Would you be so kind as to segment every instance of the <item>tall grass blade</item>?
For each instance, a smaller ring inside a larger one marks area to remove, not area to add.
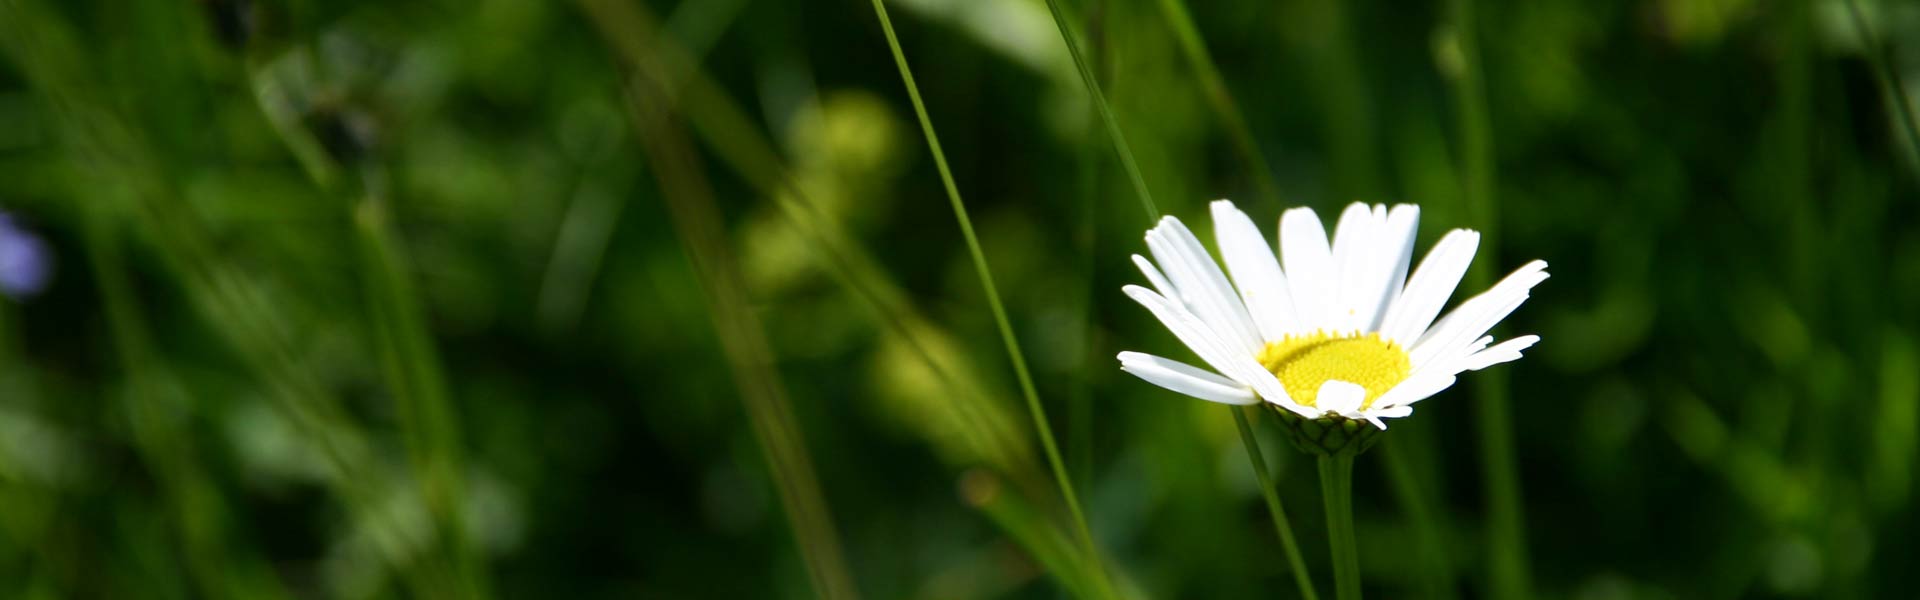
[[[1070,52],[1101,118],[1106,125],[1107,132],[1129,175],[1134,191],[1150,221],[1157,221],[1161,216],[1134,161],[1131,151],[1101,90],[1097,78],[1086,60],[1057,0],[1048,0],[1048,6],[1062,37]],[[1245,416],[1236,410],[1235,417],[1241,428],[1241,438],[1261,486],[1276,531],[1287,554],[1296,583],[1305,598],[1315,599],[1310,573],[1306,570],[1295,541],[1257,443],[1246,423]],[[1244,120],[1240,118],[1240,126],[1234,128],[1245,134]],[[1246,141],[1257,157],[1257,147],[1252,146],[1250,136]],[[1195,33],[1190,36],[1193,43],[1199,43],[1199,36]],[[1223,96],[1228,107],[1232,109],[1231,98]],[[1272,194],[1278,198],[1277,186],[1273,186]],[[1197,49],[1204,57],[1204,44]],[[1192,30],[1189,18],[1184,28]],[[1184,8],[1176,6],[1180,13],[1184,15]],[[1259,170],[1265,174],[1264,166]],[[1176,24],[1176,31],[1182,27]]]
[[[993,473],[983,470],[972,470],[962,475],[960,486],[962,497],[967,503],[985,514],[1005,531],[1025,550],[1049,572],[1056,574],[1067,591],[1076,597],[1092,597],[1094,590],[1108,585],[1088,578],[1104,576],[1087,565],[1086,556],[1078,554],[1075,541],[1047,523],[1047,518],[1016,494],[1008,493],[999,479]]]
[[[435,519],[436,560],[445,560],[458,587],[449,591],[463,598],[489,597],[486,570],[468,538],[464,485],[465,465],[460,428],[431,334],[422,319],[423,308],[408,272],[407,259],[391,229],[384,174],[377,164],[345,166],[324,151],[313,131],[304,124],[269,67],[255,66],[249,73],[254,102],[281,141],[321,191],[338,200],[347,210],[360,263],[358,268],[377,349],[426,512]],[[359,175],[351,181],[343,180],[342,174]]]
[[[1513,436],[1506,371],[1495,369],[1477,374],[1473,379],[1477,401],[1476,414],[1488,515],[1489,597],[1511,600],[1530,598],[1524,513]],[[1479,49],[1475,0],[1452,0],[1451,13],[1462,59],[1461,71],[1454,87],[1461,134],[1462,185],[1469,216],[1482,227],[1481,256],[1498,257],[1498,203],[1492,132],[1486,97],[1484,66]],[[1473,266],[1469,278],[1471,289],[1484,288],[1492,279],[1491,260],[1479,260]]]
[[[87,207],[83,234],[89,269],[100,288],[108,329],[125,376],[129,423],[137,446],[160,482],[165,509],[171,513],[183,552],[181,558],[202,598],[286,598],[290,596],[267,566],[255,557],[234,552],[227,542],[228,511],[216,485],[210,480],[185,431],[179,412],[185,410],[189,396],[181,389],[153,347],[148,329],[136,306],[118,237],[101,209]]]
[[[1089,94],[1104,124],[1111,142],[1145,212],[1153,219],[1159,218],[1159,212],[1128,143],[1092,69],[1082,50],[1078,37],[1072,30],[1071,22],[1065,14],[1058,0],[1046,0],[1053,20]]]
[[[998,292],[989,266],[919,90],[882,0],[873,0],[872,4],[911,102],[965,241],[978,278],[982,286],[1032,419],[1057,484],[1069,510],[1094,582],[1104,597],[1113,597],[1114,593],[1100,565],[1099,554],[1079,501],[1072,479],[1062,458],[1012,325]]]
[[[629,92],[636,95],[634,120],[676,230],[693,263],[725,355],[736,380],[753,431],[766,458],[816,594],[828,599],[855,599],[859,594],[847,569],[829,511],[763,329],[751,306],[743,275],[734,261],[723,223],[696,156],[671,116],[673,101],[658,83],[643,76],[629,81]]]
[[[1306,600],[1317,600],[1317,595],[1302,555],[1260,448],[1252,430],[1245,412],[1254,408],[1232,407],[1237,429],[1250,460],[1277,535],[1280,540],[1293,578],[1302,598]]]
[[[1405,447],[1400,444],[1408,433],[1396,428],[1397,437],[1377,450],[1386,468],[1389,484],[1398,503],[1408,518],[1419,557],[1421,583],[1425,597],[1437,600],[1456,598],[1448,549],[1438,517],[1433,514],[1433,507],[1440,504],[1433,494],[1427,493]],[[1415,447],[1429,447],[1429,443]]]
[[[771,144],[726,92],[694,67],[684,49],[660,33],[655,20],[642,6],[619,0],[579,0],[579,6],[625,66],[664,84],[696,132],[725,164],[776,203],[781,212],[810,243],[825,271],[869,309],[887,332],[906,346],[928,371],[955,394],[956,401],[942,404],[957,417],[954,424],[987,460],[1030,499],[1054,496],[1028,439],[996,418],[1001,397],[986,392],[963,354],[937,352],[951,336],[909,302],[906,293],[883,273],[872,253],[857,244],[832,220],[827,218],[796,181]],[[995,520],[1003,528],[1052,526],[1046,521]],[[1008,530],[1015,538],[1062,534],[1055,532]],[[1109,572],[1117,581],[1125,581],[1124,574],[1109,563]]]
[[[1102,187],[1102,163],[1098,146],[1088,143],[1078,144],[1074,153],[1078,178],[1075,211],[1074,245],[1079,251],[1077,271],[1086,277],[1075,291],[1072,305],[1078,327],[1077,335],[1084,350],[1076,359],[1074,373],[1068,393],[1068,437],[1066,455],[1073,463],[1070,470],[1078,484],[1090,484],[1094,470],[1094,418],[1092,386],[1096,365],[1104,365],[1104,356],[1098,356],[1091,343],[1096,332],[1095,314],[1096,259]],[[1095,65],[1103,65],[1105,4],[1102,0],[1093,0],[1086,14],[1088,30],[1092,32],[1090,54]],[[1101,128],[1095,109],[1088,111],[1084,127],[1089,139]],[[1091,110],[1094,103],[1089,99],[1087,105]]]
[[[464,453],[459,426],[431,337],[421,319],[422,310],[389,223],[390,219],[384,200],[371,193],[354,208],[354,233],[361,257],[367,300],[383,363],[396,403],[396,412],[428,513],[437,520],[435,533],[454,570],[459,598],[485,598],[489,596],[485,567],[469,540],[464,489]]]
[[[1237,154],[1245,164],[1265,200],[1277,204],[1283,199],[1280,189],[1272,174],[1268,161],[1256,142],[1244,115],[1227,86],[1183,0],[1159,0],[1160,10],[1175,34],[1183,57],[1192,71],[1197,74],[1208,102],[1230,139]]]
[[[775,200],[783,215],[810,241],[827,273],[871,310],[888,332],[909,346],[915,357],[962,401],[952,403],[958,426],[981,445],[980,452],[1024,490],[1035,491],[1049,487],[1027,440],[1014,431],[997,425],[985,406],[997,400],[982,390],[961,356],[938,355],[941,328],[909,302],[906,293],[886,276],[871,253],[858,245],[813,203],[806,192],[798,186],[776,152],[735,101],[694,67],[683,49],[661,35],[653,19],[642,7],[618,0],[581,0],[580,5],[615,52],[630,68],[664,83],[673,96],[685,99],[677,105],[720,159],[766,196]]]
[[[1157,221],[1161,215],[1133,158],[1130,148],[1100,87],[1095,74],[1083,53],[1067,19],[1057,0],[1047,0],[1051,14],[1102,119],[1108,134],[1127,171],[1135,193],[1150,221]],[[1288,554],[1296,582],[1305,598],[1314,599],[1310,573],[1306,571],[1277,495],[1270,482],[1271,478],[1256,441],[1247,428],[1244,415],[1235,410],[1235,419],[1242,427],[1241,438],[1261,486],[1276,530]],[[1190,35],[1192,43],[1199,43],[1198,33]],[[1242,119],[1238,130],[1245,134],[1246,128]],[[1249,137],[1246,143],[1257,152]],[[1189,18],[1184,28],[1192,30]],[[1204,56],[1204,44],[1197,49]],[[1225,97],[1231,109],[1231,97]],[[1184,7],[1174,7],[1182,14]],[[1277,197],[1277,185],[1272,193]],[[1182,27],[1176,24],[1176,31]]]

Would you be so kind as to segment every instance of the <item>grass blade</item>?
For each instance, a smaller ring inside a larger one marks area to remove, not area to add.
[[[668,89],[686,100],[678,106],[720,159],[766,196],[775,200],[783,215],[810,241],[827,273],[871,310],[883,328],[906,344],[927,370],[965,401],[949,403],[958,419],[957,425],[979,444],[980,454],[1027,492],[1048,488],[1028,441],[1013,430],[999,426],[991,413],[997,398],[981,390],[961,356],[938,354],[942,339],[940,327],[915,307],[901,288],[886,277],[874,255],[857,244],[816,206],[806,191],[800,188],[769,142],[760,134],[737,103],[693,66],[684,49],[660,34],[652,16],[636,5],[618,0],[581,0],[580,5],[618,56],[636,71],[669,83]]]
[[[683,47],[661,33],[654,18],[643,6],[619,0],[580,0],[578,4],[624,66],[662,83],[672,96],[685,99],[676,105],[718,158],[764,195],[774,200],[782,213],[810,243],[825,271],[871,311],[882,328],[909,348],[918,361],[948,389],[954,390],[957,401],[943,403],[957,418],[954,424],[981,450],[977,453],[1030,498],[1053,497],[1047,478],[1034,455],[1031,444],[1017,429],[1002,426],[1000,397],[982,390],[962,354],[936,352],[950,336],[915,307],[901,288],[885,276],[873,254],[856,243],[814,203],[740,105],[708,77],[696,69]],[[1015,538],[1066,535],[1059,532],[1014,530],[1023,527],[1051,527],[1050,522],[1031,520],[995,520]],[[1124,581],[1124,574],[1108,565],[1115,580]]]
[[[1093,580],[1104,597],[1114,597],[1111,584],[1100,565],[1099,554],[1080,504],[1071,478],[1062,458],[1015,333],[997,289],[989,266],[921,95],[882,0],[873,0],[873,6],[904,84],[967,246],[978,277],[989,302],[990,307],[1057,484],[1069,510]]]
[[[137,446],[160,484],[167,511],[173,513],[186,568],[204,598],[288,598],[286,590],[263,562],[255,557],[234,552],[227,543],[228,510],[214,483],[210,480],[177,416],[168,413],[181,410],[188,398],[154,348],[147,327],[135,304],[135,294],[125,268],[124,254],[113,228],[98,208],[85,209],[84,241],[90,271],[99,285],[107,326],[126,378],[129,423]]]
[[[1063,40],[1104,124],[1108,134],[1123,167],[1126,171],[1144,211],[1153,219],[1158,219],[1159,212],[1128,143],[1092,69],[1082,50],[1070,23],[1059,4],[1059,0],[1046,0],[1049,10]]]
[[[457,587],[449,592],[465,599],[490,597],[485,566],[468,539],[464,480],[465,470],[462,436],[431,334],[422,319],[424,310],[408,273],[407,260],[391,228],[384,173],[373,163],[358,169],[349,168],[327,154],[314,133],[303,122],[269,68],[255,67],[249,73],[255,104],[282,143],[301,165],[315,186],[349,207],[353,238],[360,263],[358,268],[376,347],[427,514],[435,518],[436,560],[444,560]],[[342,173],[361,175],[353,181],[342,180]]]
[[[1317,600],[1317,595],[1296,540],[1260,449],[1244,412],[1252,408],[1232,407],[1233,412],[1239,434],[1247,451],[1277,535],[1280,540],[1296,585],[1305,600]]]
[[[1400,442],[1411,439],[1406,437],[1410,432],[1397,429],[1395,441],[1382,445],[1379,451],[1387,471],[1390,485],[1398,503],[1407,516],[1421,557],[1421,576],[1425,597],[1437,600],[1455,598],[1452,570],[1438,517],[1433,514],[1432,507],[1439,504],[1434,495],[1426,492],[1415,467],[1407,455],[1409,451]],[[1424,444],[1417,447],[1431,446]]]
[[[859,596],[844,561],[832,519],[762,327],[753,312],[742,274],[734,261],[723,223],[695,155],[669,113],[673,102],[655,82],[641,76],[630,81],[628,90],[636,96],[634,119],[675,228],[694,265],[731,371],[735,376],[752,429],[765,456],[816,593],[826,599],[853,599]]]
[[[1266,200],[1278,204],[1282,198],[1280,189],[1272,174],[1267,159],[1256,143],[1243,113],[1227,86],[1183,0],[1159,0],[1161,12],[1174,32],[1183,56],[1192,70],[1197,74],[1209,104],[1232,143]]]
[[[1135,192],[1150,221],[1159,220],[1160,214],[1136,165],[1130,149],[1106,100],[1093,71],[1086,60],[1057,0],[1048,0],[1048,5],[1058,29],[1105,124],[1107,132],[1128,173]],[[1241,428],[1241,439],[1260,483],[1276,531],[1288,556],[1291,569],[1304,598],[1311,600],[1315,598],[1310,574],[1305,567],[1279,499],[1271,483],[1271,478],[1257,443],[1253,437],[1243,414],[1236,410],[1235,417]],[[1228,107],[1232,108],[1230,97],[1225,97],[1223,84],[1220,89]],[[1195,33],[1188,37],[1192,43],[1199,43],[1199,36]],[[1246,129],[1243,120],[1236,129],[1244,133]],[[1246,141],[1257,157],[1257,148],[1252,147],[1250,138]],[[1260,160],[1260,173],[1265,173],[1264,160]],[[1192,30],[1191,21],[1187,19],[1184,28]],[[1204,45],[1197,49],[1204,58]],[[1277,197],[1277,186],[1273,186],[1272,194]],[[1182,7],[1174,6],[1182,14],[1186,13]],[[1176,23],[1176,30],[1183,28]]]
[[[1490,597],[1514,600],[1530,597],[1526,537],[1506,371],[1496,369],[1476,374],[1474,381],[1483,476],[1488,514],[1488,528]],[[1482,226],[1481,256],[1497,257],[1498,204],[1493,142],[1484,81],[1484,64],[1479,50],[1475,0],[1452,0],[1452,15],[1462,60],[1459,76],[1454,86],[1461,133],[1462,184],[1468,212],[1474,222]],[[1485,287],[1492,279],[1488,260],[1476,261],[1469,278],[1473,289]]]

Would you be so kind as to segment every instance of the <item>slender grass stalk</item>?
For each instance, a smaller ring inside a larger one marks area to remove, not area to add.
[[[1340,453],[1331,455],[1321,455],[1318,459],[1318,468],[1326,516],[1330,548],[1335,576],[1336,596],[1339,600],[1359,600],[1361,596],[1361,581],[1351,502],[1351,487],[1354,455]]]
[[[1061,36],[1105,126],[1108,134],[1121,163],[1136,191],[1143,208],[1152,218],[1158,219],[1159,211],[1153,200],[1130,147],[1091,67],[1080,47],[1080,43],[1058,0],[1047,0],[1048,7]]]
[[[608,190],[582,182],[582,186],[572,194],[553,242],[537,297],[535,313],[543,327],[552,332],[570,331],[577,327],[591,293],[591,287],[605,258],[621,213],[625,207],[625,201]]]
[[[962,365],[936,358],[922,332],[940,329],[907,300],[906,293],[886,277],[871,253],[856,243],[813,203],[806,190],[799,187],[775,150],[732,98],[694,66],[686,51],[660,32],[652,16],[642,6],[619,0],[579,0],[579,6],[617,55],[634,70],[662,82],[667,96],[685,98],[678,106],[719,158],[761,192],[776,201],[779,210],[810,242],[827,273],[871,310],[883,327],[905,343],[915,355],[945,386],[958,392],[965,401],[954,403],[958,426],[986,444],[985,449],[1022,489],[1039,490],[1048,486],[1027,441],[994,424],[983,407],[996,399],[978,390]]]
[[[1094,470],[1093,442],[1094,418],[1092,386],[1095,365],[1100,363],[1092,342],[1096,333],[1094,296],[1097,277],[1094,256],[1097,246],[1098,195],[1101,189],[1098,161],[1091,145],[1082,145],[1078,154],[1080,185],[1075,211],[1079,221],[1075,229],[1075,246],[1080,252],[1077,264],[1078,272],[1085,274],[1085,281],[1076,289],[1072,304],[1078,317],[1078,337],[1082,350],[1075,362],[1076,368],[1067,397],[1069,429],[1066,454],[1073,462],[1069,469],[1077,484],[1091,483]]]
[[[1878,84],[1894,105],[1910,150],[1920,157],[1920,121],[1916,120],[1911,103],[1902,81],[1894,67],[1891,49],[1873,30],[1866,20],[1857,0],[1847,0],[1846,3],[1852,24],[1867,46],[1866,52],[1871,63]]]
[[[676,106],[719,159],[762,193],[774,200],[782,213],[809,242],[826,272],[870,310],[884,329],[904,343],[935,377],[959,396],[951,405],[957,418],[955,424],[971,439],[982,440],[984,455],[1024,493],[1036,498],[1052,494],[1028,440],[1001,426],[987,412],[999,398],[980,390],[961,356],[936,359],[937,340],[927,334],[942,330],[908,301],[905,292],[885,276],[872,254],[856,243],[817,207],[806,190],[799,187],[775,149],[734,99],[696,68],[683,48],[659,31],[657,23],[644,6],[621,0],[578,0],[578,7],[597,28],[617,58],[635,74],[652,78],[663,88],[662,96],[685,99]],[[1017,538],[1059,533],[1016,529],[1023,527],[1052,527],[1047,521],[995,520],[996,524]],[[1109,565],[1109,572],[1124,582],[1124,575]],[[1058,573],[1062,578],[1076,576],[1077,570]]]
[[[185,407],[185,397],[156,351],[134,301],[134,293],[124,265],[124,253],[101,208],[84,208],[83,240],[91,272],[100,289],[107,326],[127,381],[128,420],[138,448],[154,473],[180,539],[184,563],[202,598],[287,598],[287,592],[270,570],[254,557],[236,554],[227,546],[226,508],[214,483],[210,481],[181,426],[181,415],[171,413]]]
[[[1266,200],[1276,203],[1281,202],[1282,194],[1264,154],[1259,148],[1243,113],[1226,84],[1183,0],[1159,0],[1162,13],[1175,35],[1189,68],[1197,74],[1208,102],[1228,135],[1237,154],[1242,160]]]
[[[1114,592],[1099,559],[1100,553],[1087,523],[1071,478],[1059,450],[1011,322],[997,289],[989,266],[911,70],[882,0],[873,0],[872,4],[912,104],[966,244],[977,275],[986,295],[991,310],[1049,464],[1068,509],[1084,553],[1091,578],[1102,597],[1115,597]]]
[[[1443,533],[1438,518],[1432,512],[1431,507],[1435,503],[1427,493],[1401,443],[1409,439],[1406,432],[1400,432],[1395,438],[1384,443],[1378,451],[1386,466],[1390,485],[1400,506],[1407,516],[1418,548],[1425,597],[1432,599],[1446,599],[1455,597],[1454,585]]]
[[[1311,581],[1311,575],[1306,566],[1263,456],[1245,413],[1249,408],[1233,407],[1233,412],[1237,428],[1252,465],[1271,519],[1281,543],[1294,579],[1302,598],[1306,600],[1317,600],[1318,596]]]
[[[1514,446],[1506,372],[1497,369],[1478,374],[1474,379],[1477,401],[1477,418],[1488,519],[1490,597],[1511,600],[1530,598],[1523,505]],[[1462,58],[1462,69],[1455,87],[1461,134],[1462,181],[1468,212],[1482,226],[1482,255],[1498,257],[1497,230],[1498,202],[1492,133],[1486,98],[1483,61],[1479,49],[1475,0],[1452,0],[1452,14]],[[1470,276],[1471,288],[1482,288],[1493,278],[1488,266],[1492,261],[1477,261]]]
[[[1312,90],[1318,97],[1323,115],[1321,120],[1323,139],[1329,155],[1331,190],[1336,196],[1363,199],[1378,198],[1384,188],[1379,166],[1373,105],[1367,76],[1371,71],[1364,67],[1355,43],[1348,14],[1356,4],[1339,0],[1315,0],[1301,5],[1315,18],[1306,55]]]
[[[464,464],[460,430],[431,337],[420,317],[421,307],[390,225],[390,218],[384,198],[371,191],[353,210],[354,232],[362,263],[363,282],[384,368],[395,397],[398,419],[428,512],[437,520],[435,534],[452,567],[458,588],[452,591],[460,598],[485,598],[489,596],[484,564],[469,541],[464,494]]]
[[[436,552],[458,587],[445,591],[463,598],[489,598],[486,568],[468,538],[464,488],[464,454],[459,426],[431,334],[421,317],[424,311],[406,266],[408,261],[391,228],[384,176],[375,163],[359,170],[347,168],[327,154],[312,131],[304,125],[270,69],[250,57],[248,74],[255,104],[282,143],[298,161],[317,188],[346,205],[361,268],[355,270],[360,275],[377,350],[425,508],[435,520]],[[342,181],[341,173],[359,173],[357,181]]]
[[[671,115],[674,100],[661,93],[658,82],[639,76],[629,81],[629,92],[635,96],[634,119],[674,226],[699,278],[726,358],[739,386],[743,405],[770,470],[816,594],[831,599],[857,599],[858,591],[846,566],[828,508],[762,326],[752,309],[744,278],[732,256],[725,228],[700,164]]]
[[[1078,597],[1090,597],[1099,584],[1089,579],[1095,572],[1084,566],[1085,556],[1078,554],[1077,543],[1058,529],[1047,524],[1047,519],[1016,494],[1007,494],[999,478],[987,470],[975,469],[963,474],[960,481],[961,495],[967,503],[985,514],[1011,536],[1014,541],[1050,572],[1057,574],[1069,593]]]
[[[1127,168],[1134,191],[1150,221],[1159,220],[1160,214],[1138,169],[1129,147],[1087,61],[1083,55],[1057,0],[1048,0],[1048,6],[1062,37],[1070,52],[1110,137],[1123,165]],[[1310,573],[1306,570],[1260,451],[1243,414],[1235,409],[1234,414],[1241,431],[1241,438],[1261,486],[1277,533],[1281,539],[1296,580],[1304,598],[1315,599]],[[1193,33],[1192,37],[1196,43],[1199,35]],[[1186,28],[1192,29],[1189,18]],[[1245,131],[1244,122],[1239,130]],[[1204,54],[1204,45],[1199,50]]]
[[[1097,330],[1094,314],[1097,279],[1096,258],[1103,176],[1099,150],[1094,144],[1079,144],[1075,153],[1079,184],[1075,207],[1076,223],[1074,242],[1080,252],[1076,270],[1085,275],[1085,280],[1077,290],[1072,305],[1078,315],[1079,339],[1083,350],[1078,358],[1068,397],[1069,410],[1068,457],[1074,461],[1071,470],[1078,484],[1087,484],[1092,481],[1094,469],[1094,418],[1092,384],[1096,367],[1105,357],[1095,350],[1092,342]],[[1091,0],[1085,15],[1088,29],[1092,32],[1090,54],[1101,75],[1105,76],[1105,28],[1106,4],[1104,0]],[[1096,109],[1089,98],[1085,132],[1091,137],[1101,127]]]

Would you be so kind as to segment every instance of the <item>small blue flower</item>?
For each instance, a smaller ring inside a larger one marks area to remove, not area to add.
[[[24,299],[38,294],[43,291],[51,279],[52,269],[52,258],[49,248],[40,237],[20,227],[10,215],[0,212],[0,293],[17,299]]]

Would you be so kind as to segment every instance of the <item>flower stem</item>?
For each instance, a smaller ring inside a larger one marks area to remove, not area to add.
[[[1313,586],[1310,573],[1306,568],[1295,538],[1287,520],[1283,507],[1272,482],[1264,459],[1244,411],[1249,409],[1235,408],[1233,412],[1242,441],[1247,451],[1275,528],[1281,542],[1296,583],[1304,600],[1317,600],[1317,595]]]
[[[1361,584],[1351,505],[1351,478],[1354,456],[1336,454],[1319,456],[1318,467],[1325,508],[1329,541],[1335,576],[1336,596],[1339,600],[1359,600],[1361,596]]]

